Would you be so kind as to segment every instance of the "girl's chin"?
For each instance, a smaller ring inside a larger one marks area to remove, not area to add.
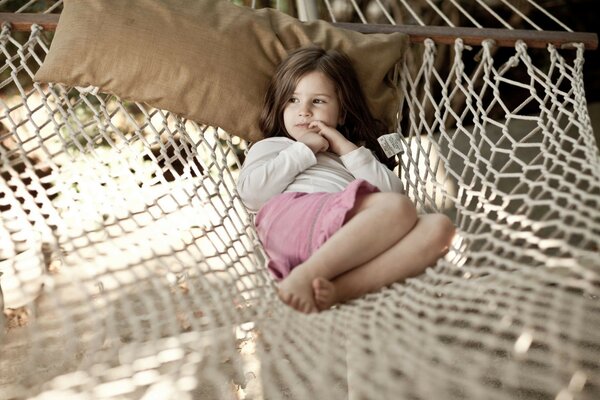
[[[291,133],[293,137],[298,137],[298,138],[304,135],[314,133],[312,134],[316,134],[318,133],[316,130],[312,129],[296,129],[292,132]]]

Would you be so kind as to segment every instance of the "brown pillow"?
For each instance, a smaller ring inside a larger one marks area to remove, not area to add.
[[[327,49],[334,48],[344,51],[352,59],[374,115],[386,122],[391,129],[395,128],[399,99],[399,89],[390,81],[395,67],[401,60],[408,42],[405,34],[364,34],[335,27],[324,21],[305,23],[273,9],[254,9],[235,5],[226,0],[65,0],[58,26],[47,57],[35,76],[35,81],[60,83],[70,86],[97,86],[104,92],[112,93],[123,99],[144,102],[154,107],[168,110],[200,123],[220,127],[230,133],[251,141],[259,140],[262,136],[258,128],[258,118],[266,86],[276,67],[289,50],[314,43]]]

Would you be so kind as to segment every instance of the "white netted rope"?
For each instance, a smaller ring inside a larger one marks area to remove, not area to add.
[[[459,230],[449,253],[422,275],[319,314],[299,314],[279,301],[252,223],[234,188],[247,143],[216,128],[202,125],[162,110],[87,89],[31,83],[49,48],[49,37],[37,26],[24,38],[5,24],[0,35],[0,205],[0,269],[6,319],[0,319],[0,398],[99,398],[380,399],[596,399],[600,393],[600,158],[592,130],[583,83],[584,48],[563,50],[550,46],[535,57],[522,41],[503,59],[490,39],[474,50],[458,39],[451,49],[452,59],[442,58],[448,51],[430,40],[413,46],[402,71],[401,88],[404,96],[399,127],[405,149],[398,168],[408,195],[422,212],[441,211],[451,216]],[[345,2],[363,20],[368,19],[356,1]],[[325,1],[322,8],[333,14],[335,1]],[[383,9],[390,2],[375,1]],[[384,19],[396,15],[387,9]]]

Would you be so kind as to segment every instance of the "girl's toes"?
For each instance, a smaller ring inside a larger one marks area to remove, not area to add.
[[[279,289],[278,294],[279,297],[284,303],[289,304],[290,302],[290,294],[288,293],[283,292],[280,290]]]
[[[296,310],[300,310],[301,306],[301,303],[300,299],[293,295],[291,295],[289,305],[296,309]]]
[[[316,278],[312,283],[314,294],[315,303],[318,310],[324,310],[330,308],[335,302],[335,289],[334,284],[330,281],[326,279],[322,278]]]

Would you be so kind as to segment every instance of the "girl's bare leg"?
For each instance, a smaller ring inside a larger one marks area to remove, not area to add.
[[[357,199],[357,205],[349,212],[347,223],[316,251],[307,261],[293,269],[291,273],[279,285],[279,296],[287,304],[300,311],[307,312],[317,311],[313,281],[317,278],[323,278],[328,281],[352,269],[362,265],[391,248],[413,228],[417,220],[416,210],[412,202],[405,196],[395,193],[373,193]]]
[[[446,216],[441,214],[431,214],[420,217],[416,225],[408,234],[389,249],[366,263],[343,274],[331,280],[320,277],[313,280],[313,288],[315,295],[315,304],[320,311],[329,308],[333,305],[357,298],[391,284],[422,273],[429,266],[433,265],[447,250],[454,235],[454,226]]]

